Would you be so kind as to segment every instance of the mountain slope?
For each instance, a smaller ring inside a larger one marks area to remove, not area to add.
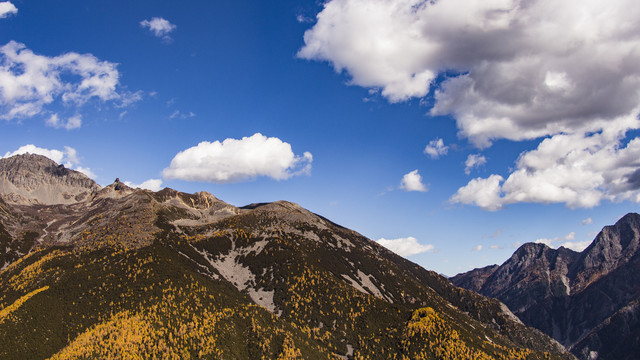
[[[31,228],[34,246],[28,254],[11,261],[0,274],[0,359],[15,359],[141,357],[225,359],[339,359],[473,358],[478,359],[572,359],[561,346],[541,333],[521,325],[502,303],[450,285],[449,281],[394,254],[370,240],[286,201],[236,208],[207,193],[187,194],[168,189],[157,192],[131,189],[116,182],[73,204],[3,204],[2,224],[10,243],[21,243],[20,233]]]
[[[563,248],[555,250],[543,244],[525,244],[514,253],[512,257],[499,267],[493,267],[486,271],[477,270],[451,278],[453,283],[503,301],[525,324],[535,327],[558,340],[580,358],[619,359],[634,359],[640,352],[638,310],[638,300],[640,296],[640,253],[639,248],[640,214],[627,214],[614,225],[605,227],[597,236],[590,246],[580,253]]]

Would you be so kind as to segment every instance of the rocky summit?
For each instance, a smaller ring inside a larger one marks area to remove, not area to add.
[[[580,253],[564,248],[552,249],[543,244],[528,243],[523,245],[502,265],[473,270],[452,278],[454,284],[502,301],[527,325],[535,327],[554,338],[571,350],[579,359],[637,359],[640,352],[640,214],[630,213],[621,218],[615,225],[604,227],[591,244]]]
[[[235,207],[207,193],[186,194],[168,188],[158,192],[129,188],[118,181],[102,189],[84,176],[31,154],[0,160],[1,177],[0,222],[0,359],[121,359],[125,358],[200,359],[573,359],[572,355],[543,332],[524,326],[503,303],[451,285],[446,278],[411,263],[357,233],[310,212],[296,204],[284,201]]]

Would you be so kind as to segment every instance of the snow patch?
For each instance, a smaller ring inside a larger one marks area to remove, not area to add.
[[[235,243],[232,243],[232,249],[226,254],[213,257],[205,250],[199,250],[191,245],[198,252],[214,267],[223,278],[235,286],[241,292],[246,290],[248,294],[254,303],[265,308],[272,313],[276,313],[276,307],[273,300],[274,295],[274,291],[268,291],[262,288],[255,287],[255,280],[256,276],[249,268],[238,261],[239,257],[254,252],[258,254],[264,249],[268,242],[267,240],[261,240],[254,243],[247,248],[235,249]]]

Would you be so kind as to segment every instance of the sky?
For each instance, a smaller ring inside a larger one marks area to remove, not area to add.
[[[629,212],[637,212],[640,192],[640,8],[631,0],[528,0],[335,0],[105,1],[0,1],[0,157],[26,152],[39,153],[91,177],[104,187],[118,178],[132,186],[158,190],[165,187],[187,192],[207,191],[235,206],[286,199],[354,230],[426,268],[450,276],[473,268],[505,262],[520,244],[535,241],[582,250],[602,228]]]

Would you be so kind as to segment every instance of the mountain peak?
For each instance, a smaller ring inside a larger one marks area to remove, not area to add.
[[[0,195],[7,203],[22,204],[39,204],[43,205],[70,204],[88,199],[100,190],[100,186],[94,181],[78,171],[69,169],[42,155],[28,153],[0,159]]]

